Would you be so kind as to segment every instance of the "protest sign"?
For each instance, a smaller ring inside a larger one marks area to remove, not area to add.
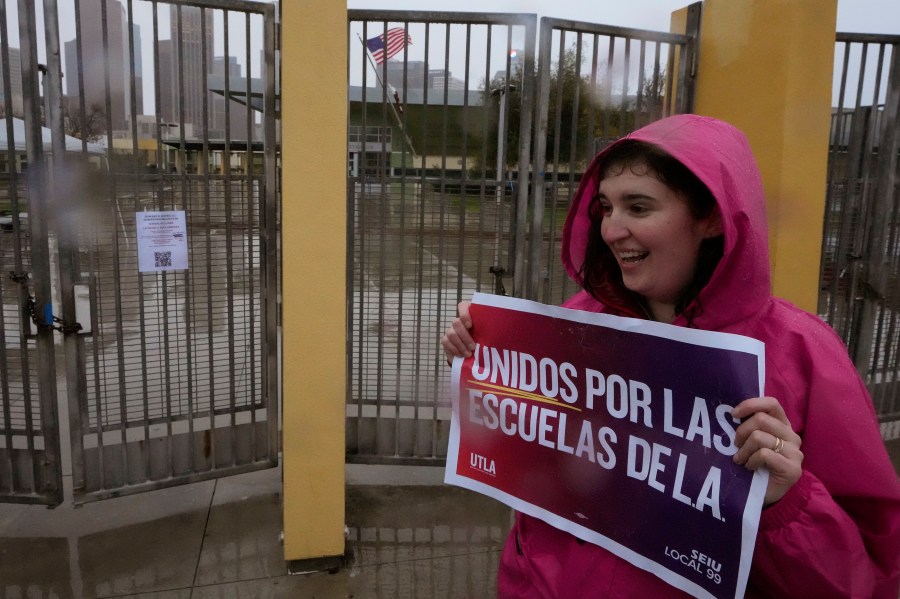
[[[445,481],[483,493],[609,551],[698,598],[741,598],[745,590],[768,476],[765,471],[752,472],[733,463],[735,430],[739,422],[731,417],[731,408],[744,399],[763,395],[764,349],[762,342],[744,337],[549,306],[516,299],[476,293],[471,309],[476,350],[471,358],[454,360],[452,375],[453,411]]]

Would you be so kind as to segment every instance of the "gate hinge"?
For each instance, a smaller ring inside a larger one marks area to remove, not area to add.
[[[39,328],[50,328],[64,334],[75,334],[83,329],[82,325],[77,322],[70,324],[52,314],[52,305],[46,303],[43,318],[39,318],[37,311],[36,301],[33,296],[29,296],[27,305],[29,314],[33,323]]]

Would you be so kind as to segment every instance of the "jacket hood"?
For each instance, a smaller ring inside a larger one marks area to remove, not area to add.
[[[720,330],[757,314],[771,297],[765,201],[760,174],[748,142],[740,130],[720,120],[694,115],[676,115],[655,122],[617,141],[594,158],[584,175],[569,211],[562,235],[562,260],[569,276],[583,287],[580,271],[583,263],[591,224],[589,206],[599,187],[599,172],[610,150],[626,139],[638,140],[655,145],[682,163],[706,185],[716,200],[721,211],[724,239],[724,253],[711,278],[693,302],[700,302],[692,320],[692,325],[702,329]],[[604,304],[614,312],[636,316],[627,306],[629,293],[622,285],[617,271],[596,294]],[[686,319],[680,315],[674,324],[685,324]]]

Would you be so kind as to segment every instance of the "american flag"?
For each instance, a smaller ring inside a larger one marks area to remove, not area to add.
[[[404,28],[400,27],[396,27],[386,31],[386,44],[385,41],[385,34],[380,35],[370,38],[366,41],[366,45],[371,53],[377,64],[381,64],[387,59],[391,58],[413,42],[411,37],[406,34]]]

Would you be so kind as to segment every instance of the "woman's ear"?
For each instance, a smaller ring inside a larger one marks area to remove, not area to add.
[[[706,231],[705,238],[714,238],[723,235],[723,228],[721,211],[717,204],[710,215],[706,219]]]

